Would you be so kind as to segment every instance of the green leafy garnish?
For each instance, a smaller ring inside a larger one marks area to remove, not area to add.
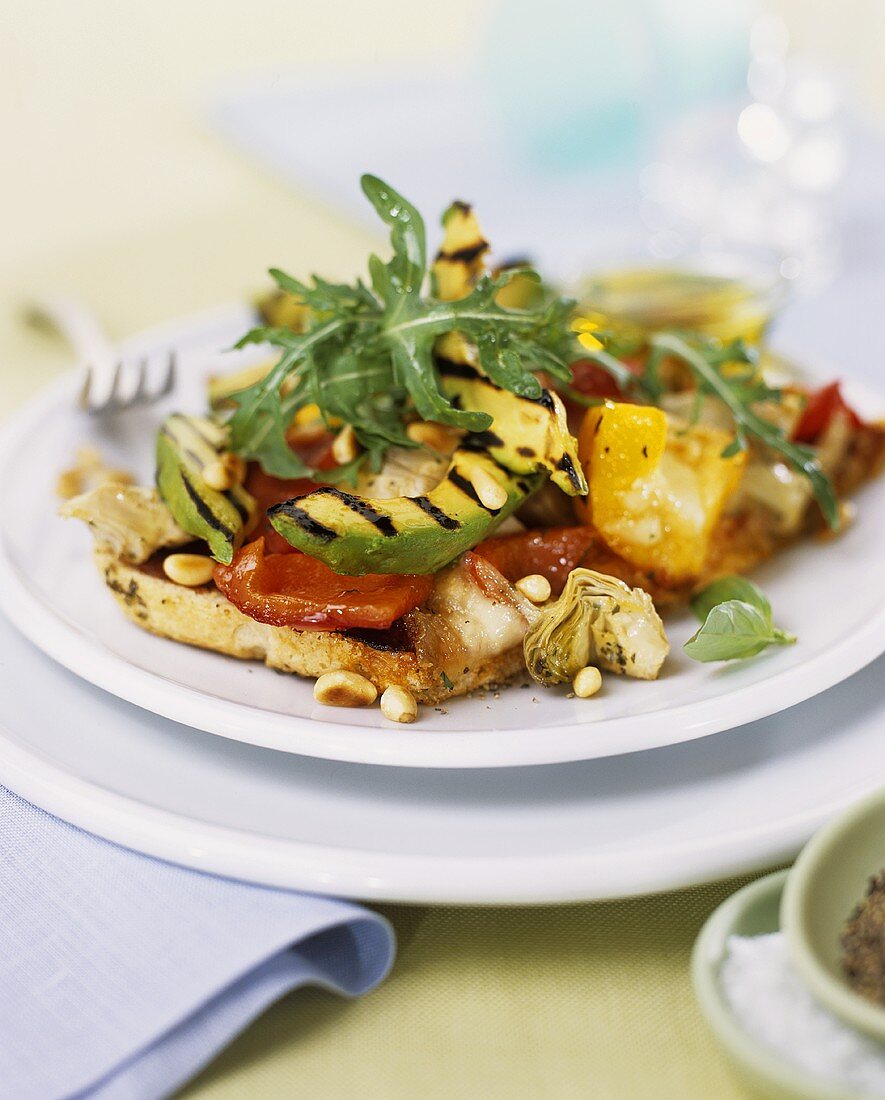
[[[676,356],[692,370],[700,391],[713,394],[726,405],[734,421],[736,439],[722,455],[728,457],[748,447],[748,436],[752,435],[781,455],[795,469],[807,477],[823,514],[831,529],[838,530],[840,524],[838,502],[831,482],[823,471],[813,449],[788,439],[781,428],[759,416],[752,408],[753,403],[768,399],[778,399],[780,394],[759,380],[755,368],[753,353],[740,342],[729,345],[694,345],[675,333],[665,332],[653,335],[650,339],[652,349],[646,374],[646,389],[653,387],[656,381],[655,370],[661,356]],[[744,371],[738,369],[742,362],[752,369]],[[726,363],[730,366],[728,371],[722,370]]]
[[[737,576],[726,576],[714,582],[695,596],[692,601],[692,608],[703,625],[684,646],[685,652],[692,658],[701,662],[720,661],[749,658],[761,652],[770,645],[789,645],[795,643],[796,637],[774,626],[770,603],[762,591],[748,579]]]
[[[496,302],[497,293],[516,276],[538,277],[527,268],[509,269],[495,278],[482,276],[467,297],[446,302],[423,292],[428,270],[424,222],[415,208],[383,181],[365,174],[361,181],[363,191],[390,230],[393,257],[386,263],[374,254],[369,259],[369,285],[358,279],[353,285],[330,283],[315,276],[308,285],[274,268],[269,272],[282,289],[299,297],[313,312],[312,326],[303,334],[279,327],[254,328],[237,345],[269,343],[282,349],[282,358],[262,380],[230,397],[237,408],[229,423],[232,449],[242,456],[258,460],[266,472],[281,477],[299,477],[311,472],[288,444],[286,434],[296,412],[305,405],[317,404],[327,424],[335,418],[351,425],[365,452],[351,467],[323,471],[323,481],[347,478],[367,455],[377,470],[389,445],[416,446],[404,432],[407,413],[470,431],[484,431],[493,420],[485,413],[458,408],[442,391],[433,353],[437,338],[456,329],[476,346],[483,371],[501,387],[521,396],[538,397],[542,390],[534,372],[543,370],[566,383],[571,378],[569,366],[575,347],[567,326],[574,302],[545,294],[533,308],[507,309]]]

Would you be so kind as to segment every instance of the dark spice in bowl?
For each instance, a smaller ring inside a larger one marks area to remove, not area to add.
[[[868,1000],[885,1007],[885,868],[871,879],[865,896],[846,922],[841,941],[843,949],[843,969],[848,982],[853,990]]]

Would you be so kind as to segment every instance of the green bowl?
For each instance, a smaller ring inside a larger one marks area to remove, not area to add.
[[[745,1084],[756,1096],[772,1100],[856,1100],[856,1095],[822,1083],[782,1060],[778,1054],[747,1033],[734,1016],[721,988],[720,969],[727,953],[728,938],[733,935],[752,936],[778,931],[781,900],[788,872],[784,871],[767,876],[745,887],[732,896],[709,917],[699,936],[692,956],[692,977],[696,996],[703,1014],[717,1039]]]
[[[781,922],[792,964],[803,981],[819,1002],[842,1020],[880,1042],[885,1043],[885,1008],[873,1004],[851,990],[842,974],[840,937],[845,922],[865,893],[869,879],[885,867],[885,788],[881,788],[816,834],[803,850],[789,875],[781,906]]]

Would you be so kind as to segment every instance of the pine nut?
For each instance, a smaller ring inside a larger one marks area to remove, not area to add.
[[[316,681],[314,687],[314,697],[317,702],[327,706],[350,707],[361,707],[371,705],[377,697],[377,689],[366,677],[354,672],[337,670],[321,675]]]
[[[416,421],[409,424],[406,429],[407,436],[413,441],[438,452],[445,453],[450,452],[455,441],[455,433],[445,426],[434,422]]]
[[[245,481],[246,471],[246,462],[239,456],[228,452],[220,455],[217,460],[209,463],[203,468],[202,475],[203,480],[209,488],[221,492],[227,491]]]
[[[215,564],[213,559],[204,555],[183,553],[167,555],[163,562],[163,570],[168,579],[179,585],[190,587],[199,587],[207,584],[212,580]]]
[[[335,438],[332,444],[332,455],[338,465],[345,465],[354,460],[360,454],[360,448],[353,427],[349,425],[345,425]]]
[[[417,718],[417,703],[413,695],[404,687],[397,685],[389,685],[381,695],[380,706],[383,716],[392,722],[405,723],[411,723]]]
[[[578,672],[573,681],[574,694],[580,698],[588,698],[596,694],[602,686],[602,677],[599,669],[594,666],[586,666]]]
[[[533,603],[540,604],[548,600],[551,595],[551,585],[547,578],[539,574],[531,574],[523,577],[515,582],[515,587],[519,592]]]
[[[96,470],[104,466],[104,460],[101,453],[96,447],[85,445],[78,448],[75,458],[75,465],[82,471]]]
[[[82,472],[78,469],[72,469],[63,472],[58,476],[56,484],[56,493],[59,498],[63,500],[69,500],[81,494],[84,490],[84,480]]]
[[[504,507],[508,499],[508,494],[505,488],[490,474],[484,469],[478,467],[470,473],[469,478],[483,506],[491,510],[498,510]]]
[[[135,479],[131,472],[117,468],[105,468],[96,472],[95,477],[95,481],[96,485],[114,484],[123,485],[131,485],[135,483]]]
[[[202,479],[209,488],[221,492],[229,490],[232,486],[232,482],[230,474],[221,459],[209,463],[202,469]]]

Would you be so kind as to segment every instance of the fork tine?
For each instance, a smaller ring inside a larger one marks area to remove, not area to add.
[[[113,373],[111,386],[105,402],[100,407],[100,411],[105,412],[112,412],[124,407],[128,403],[120,398],[120,388],[123,369],[123,365],[122,361],[118,361],[115,365]]]
[[[93,415],[101,415],[120,412],[139,405],[151,404],[173,391],[177,374],[177,360],[175,350],[170,350],[166,369],[158,389],[152,390],[150,384],[149,360],[145,358],[127,368],[123,360],[117,361],[113,369],[109,390],[96,399],[95,388],[97,373],[91,366],[87,369],[77,401],[80,408]],[[135,389],[127,392],[124,383],[126,377],[133,369],[137,370]]]
[[[173,389],[175,384],[177,371],[177,358],[174,350],[170,350],[166,373],[163,383],[157,395],[158,398],[168,395]]]
[[[147,359],[143,359],[138,363],[137,385],[131,397],[127,402],[127,405],[133,405],[141,403],[147,398],[147,391],[148,365]]]
[[[78,394],[77,401],[78,407],[82,410],[89,411],[91,407],[90,402],[90,396],[93,374],[91,366],[87,366],[84,371],[83,380]]]

